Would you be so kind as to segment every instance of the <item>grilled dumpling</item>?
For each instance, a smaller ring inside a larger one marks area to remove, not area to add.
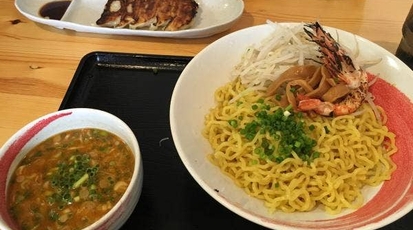
[[[101,16],[96,22],[97,25],[106,27],[119,28],[127,28],[134,29],[147,28],[151,30],[160,30],[175,31],[189,28],[193,24],[199,5],[193,0],[108,0]]]

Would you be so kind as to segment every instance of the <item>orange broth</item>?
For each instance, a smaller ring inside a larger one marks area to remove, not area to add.
[[[115,205],[128,187],[133,173],[135,160],[131,150],[120,138],[113,134],[103,130],[86,128],[67,131],[51,137],[38,145],[29,152],[19,164],[14,173],[9,184],[7,204],[10,214],[22,230],[31,229],[81,229],[90,225],[99,219]]]

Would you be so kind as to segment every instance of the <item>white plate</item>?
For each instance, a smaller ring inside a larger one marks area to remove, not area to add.
[[[204,126],[205,115],[215,106],[214,93],[217,89],[230,81],[230,75],[235,65],[239,63],[242,55],[250,45],[258,44],[273,32],[279,30],[269,25],[261,25],[237,31],[219,39],[208,46],[196,55],[185,68],[177,82],[171,98],[170,117],[171,130],[175,145],[182,161],[190,173],[203,189],[216,200],[224,206],[241,216],[251,221],[269,228],[282,229],[375,229],[393,222],[413,209],[413,149],[405,149],[395,154],[395,160],[398,168],[392,175],[392,179],[377,187],[370,187],[362,190],[367,202],[362,208],[355,210],[347,210],[338,215],[330,215],[319,209],[308,212],[287,213],[279,212],[271,215],[261,200],[250,197],[229,178],[222,173],[219,168],[211,164],[207,159],[206,155],[211,152],[211,146],[201,133]],[[413,72],[406,65],[385,49],[359,36],[335,28],[323,27],[335,37],[339,37],[342,44],[349,48],[354,49],[358,45],[360,53],[359,58],[363,60],[376,60],[382,58],[381,62],[367,69],[371,73],[377,74],[383,79],[396,87],[412,101]],[[403,135],[398,140],[404,143],[409,143],[409,139],[413,132],[412,121],[393,119],[392,121],[402,122],[405,128]],[[399,114],[397,107],[391,114]],[[389,102],[393,96],[388,94]],[[282,23],[289,26],[293,23]]]
[[[195,0],[199,5],[197,16],[196,14],[194,25],[190,28],[186,30],[176,31],[162,31],[140,30],[106,28],[95,25],[96,20],[100,18],[107,0],[73,0],[62,19],[58,20],[45,19],[39,15],[40,8],[49,2],[55,0],[15,0],[15,5],[19,12],[31,20],[43,24],[49,25],[61,29],[68,29],[82,32],[106,34],[129,35],[180,38],[192,38],[207,37],[224,31],[228,29],[239,19],[243,12],[244,8],[244,4],[243,0]]]

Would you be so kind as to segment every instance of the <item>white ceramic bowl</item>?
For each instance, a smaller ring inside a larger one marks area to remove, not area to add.
[[[141,193],[143,178],[143,169],[139,146],[136,137],[132,131],[122,120],[111,114],[100,110],[83,108],[70,109],[64,110],[45,115],[28,124],[21,129],[8,140],[0,150],[0,203],[5,204],[7,184],[10,177],[17,165],[27,152],[41,142],[54,135],[65,131],[80,128],[98,128],[112,133],[124,140],[131,149],[135,157],[134,172],[132,176],[131,182],[123,196],[113,208],[99,220],[85,229],[89,230],[96,229],[119,229],[125,222],[131,214],[135,207],[139,199]],[[5,230],[12,229],[11,220],[5,205],[0,205],[0,229]]]
[[[330,215],[319,209],[310,212],[300,213],[290,213],[277,212],[271,215],[264,206],[263,202],[249,196],[241,189],[237,187],[229,177],[223,175],[219,169],[207,160],[206,155],[212,151],[208,142],[202,135],[205,116],[215,104],[213,95],[217,89],[230,81],[230,74],[234,67],[240,60],[247,47],[259,43],[277,29],[267,24],[244,29],[228,35],[212,43],[194,57],[179,77],[172,95],[170,111],[170,119],[172,135],[178,152],[184,164],[190,173],[203,189],[217,201],[232,211],[245,218],[260,225],[270,228],[279,229],[375,229],[393,222],[409,212],[413,209],[413,148],[409,148],[413,131],[413,125],[411,119],[392,119],[392,122],[398,123],[399,127],[404,127],[401,137],[396,140],[399,150],[393,158],[399,168],[392,175],[392,179],[377,187],[368,188],[363,190],[366,201],[364,206],[354,211],[348,210],[338,215]],[[385,49],[365,39],[350,33],[335,28],[323,27],[334,36],[338,35],[341,42],[350,48],[354,48],[358,44],[360,51],[360,58],[367,60],[376,60],[379,56],[383,60],[378,64],[368,69],[396,87],[412,101],[413,93],[410,88],[413,84],[413,72],[398,59]],[[396,107],[392,113],[393,117],[398,117],[398,111]]]

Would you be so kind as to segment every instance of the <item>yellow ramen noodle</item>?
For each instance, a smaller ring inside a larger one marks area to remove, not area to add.
[[[215,94],[216,106],[206,116],[203,134],[211,144],[213,152],[208,155],[208,159],[214,164],[220,168],[223,173],[233,179],[236,185],[244,189],[246,193],[263,201],[270,211],[281,210],[285,212],[309,211],[318,206],[323,207],[329,213],[336,214],[347,208],[359,208],[364,202],[361,190],[364,185],[375,186],[390,178],[396,166],[389,157],[398,150],[395,145],[395,135],[389,131],[384,124],[386,119],[384,111],[378,106],[385,121],[377,121],[372,109],[367,103],[363,105],[359,114],[342,116],[333,118],[317,116],[313,118],[303,115],[304,123],[315,128],[307,134],[317,142],[313,150],[319,153],[318,157],[310,161],[302,159],[295,154],[279,163],[267,159],[263,159],[253,151],[261,144],[263,139],[271,138],[268,133],[257,133],[254,139],[250,141],[240,134],[240,130],[248,123],[255,119],[253,104],[262,98],[266,104],[276,107],[270,98],[266,98],[263,92],[245,90],[238,79],[218,89]],[[232,119],[238,121],[237,127],[231,124]],[[230,100],[236,97],[235,101]]]

